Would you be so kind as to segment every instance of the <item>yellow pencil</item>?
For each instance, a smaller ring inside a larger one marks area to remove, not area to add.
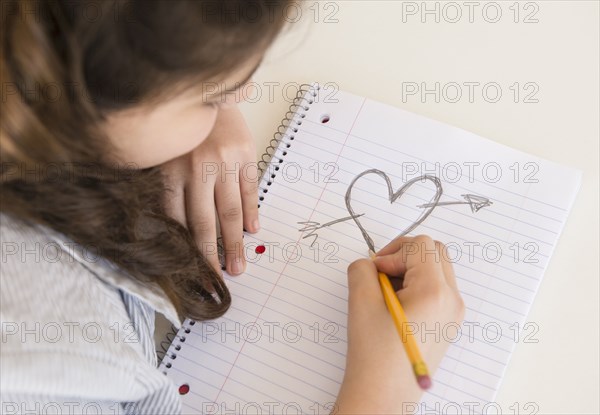
[[[386,304],[402,341],[408,357],[413,369],[417,382],[422,389],[427,389],[431,387],[431,380],[428,369],[422,357],[414,337],[411,327],[408,323],[404,310],[388,277],[385,273],[379,271],[378,275],[379,281]],[[372,260],[375,256],[375,252],[369,251]]]

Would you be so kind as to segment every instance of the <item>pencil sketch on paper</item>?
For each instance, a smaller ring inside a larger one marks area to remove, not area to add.
[[[493,204],[488,198],[475,195],[471,194],[464,194],[460,195],[466,200],[464,201],[458,201],[438,202],[436,206],[460,205],[462,204],[469,205],[473,213],[477,212],[481,209],[489,206]],[[432,203],[418,205],[417,207],[422,208],[426,208],[432,206]]]
[[[366,243],[370,250],[375,251],[374,242],[358,218],[364,215],[364,213],[356,214],[351,204],[353,187],[358,180],[366,175],[373,174],[377,175],[384,179],[388,192],[388,200],[391,205],[406,193],[411,186],[418,182],[430,181],[434,186],[436,192],[429,202],[416,206],[423,210],[419,217],[403,230],[399,233],[398,237],[403,236],[409,233],[419,226],[432,212],[437,206],[462,205],[468,205],[474,214],[483,208],[493,204],[488,198],[472,194],[465,194],[461,195],[465,201],[440,201],[443,191],[441,181],[437,176],[431,175],[423,175],[412,179],[403,184],[399,189],[394,192],[390,178],[385,172],[377,169],[369,169],[361,173],[355,177],[348,186],[345,196],[345,204],[350,216],[345,217],[322,224],[314,221],[297,222],[304,226],[299,229],[300,232],[308,232],[302,239],[313,237],[311,247],[314,245],[318,238],[317,230],[352,219],[358,227]]]
[[[313,247],[318,238],[318,234],[315,232],[318,230],[332,225],[338,223],[359,217],[365,215],[360,213],[360,215],[350,216],[338,219],[322,224],[318,222],[310,221],[297,222],[298,224],[305,225],[303,228],[299,229],[300,232],[310,232],[303,236],[303,240],[309,237],[314,237],[314,238],[310,246]]]

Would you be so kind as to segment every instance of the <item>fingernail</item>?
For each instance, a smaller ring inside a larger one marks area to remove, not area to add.
[[[253,227],[255,232],[259,230],[260,228],[259,220],[257,219],[256,218],[253,222]]]
[[[240,258],[236,258],[233,262],[232,260],[232,272],[235,274],[240,274],[243,270],[241,260]]]
[[[380,263],[382,258],[385,258],[385,256],[374,256],[371,258],[374,263]]]

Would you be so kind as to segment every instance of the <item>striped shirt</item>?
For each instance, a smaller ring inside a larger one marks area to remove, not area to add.
[[[3,251],[0,260],[0,316],[1,328],[0,367],[0,414],[38,413],[89,414],[176,414],[181,412],[181,402],[175,385],[159,370],[153,339],[156,312],[161,313],[177,328],[181,322],[172,304],[158,285],[140,282],[126,275],[111,263],[101,258],[95,250],[81,247],[59,234],[47,228],[26,224],[5,214],[0,214],[0,243]]]

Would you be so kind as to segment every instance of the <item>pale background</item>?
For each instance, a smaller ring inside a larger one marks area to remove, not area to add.
[[[581,169],[584,173],[582,187],[527,320],[539,325],[538,344],[518,343],[496,401],[506,413],[514,413],[508,408],[517,403],[519,414],[530,413],[524,406],[533,401],[543,414],[599,413],[599,154],[599,3],[595,1],[548,1],[526,2],[498,1],[502,15],[497,23],[487,22],[496,18],[493,2],[475,2],[471,23],[466,2],[457,1],[463,19],[451,24],[457,12],[445,2],[427,1],[426,7],[433,10],[438,3],[440,20],[437,24],[434,15],[426,15],[427,21],[421,22],[422,2],[363,1],[307,1],[299,18],[295,8],[288,9],[288,19],[296,20],[275,45],[254,78],[259,95],[253,97],[254,103],[244,103],[242,107],[261,153],[287,110],[286,89],[289,97],[294,91],[293,83],[334,82],[341,89],[403,108],[466,129],[493,140],[550,160]],[[402,99],[402,82],[426,82],[429,88],[436,83],[497,82],[504,96],[495,104],[487,103],[478,87],[472,104],[465,95],[457,104],[442,99],[437,104],[430,94],[423,103],[419,95]],[[537,103],[524,103],[525,97],[534,87],[523,88],[528,81],[538,85]],[[510,86],[519,81],[521,93],[516,104]],[[407,14],[414,7],[418,9],[415,15]],[[515,9],[519,9],[518,24],[515,20]]]

